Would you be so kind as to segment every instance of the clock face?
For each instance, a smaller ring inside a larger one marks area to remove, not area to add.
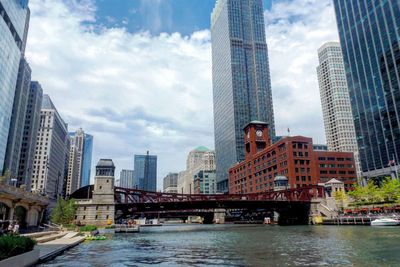
[[[262,136],[262,131],[261,130],[257,130],[256,133],[257,136],[260,137]]]

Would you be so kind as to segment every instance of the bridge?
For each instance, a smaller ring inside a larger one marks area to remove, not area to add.
[[[114,190],[115,194],[116,212],[120,211],[124,214],[138,214],[142,213],[153,214],[157,213],[162,216],[168,216],[168,214],[177,214],[181,213],[188,214],[196,214],[209,213],[214,210],[243,209],[255,210],[259,209],[263,209],[270,212],[276,212],[280,214],[280,224],[308,224],[311,200],[324,197],[324,187],[320,186],[301,187],[300,188],[277,191],[247,194],[216,194],[212,195],[196,194],[181,194],[141,191],[140,190],[117,187]]]
[[[161,216],[165,217],[191,214],[213,214],[217,211],[222,212],[233,209],[259,210],[260,209],[270,212],[279,212],[280,224],[308,224],[311,203],[313,199],[324,197],[324,188],[320,186],[305,187],[285,190],[259,193],[243,194],[216,194],[212,195],[196,194],[178,194],[172,193],[152,192],[119,187],[114,187],[114,201],[116,217],[121,216],[130,216],[147,214]],[[77,199],[92,199],[93,185],[79,189],[71,197]]]

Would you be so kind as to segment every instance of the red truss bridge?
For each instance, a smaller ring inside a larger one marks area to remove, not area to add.
[[[324,197],[324,188],[321,186],[311,186],[309,187],[305,187],[280,191],[245,194],[215,194],[211,195],[199,194],[180,194],[172,193],[152,192],[119,187],[115,187],[115,199],[117,204],[123,204],[127,205],[132,204],[142,204],[146,206],[151,206],[155,207],[161,204],[165,205],[172,204],[176,204],[181,206],[190,205],[191,207],[209,205],[214,206],[218,203],[217,208],[229,208],[233,202],[236,204],[240,202],[246,203],[253,202],[302,202],[309,203],[312,199],[317,198]]]
[[[144,214],[164,214],[162,216],[182,214],[194,214],[209,213],[213,211],[222,209],[229,210],[239,209],[254,210],[261,209],[279,213],[282,224],[307,224],[312,200],[324,197],[324,187],[320,186],[310,186],[279,191],[245,194],[215,194],[211,195],[197,194],[178,194],[172,193],[152,192],[119,187],[114,187],[115,199],[115,209],[117,214],[124,216],[128,216]],[[93,185],[77,189],[71,197],[78,199],[86,199],[92,197]]]
[[[248,194],[216,194],[212,195],[194,194],[178,194],[170,193],[152,192],[116,187],[115,192],[116,212],[124,214],[156,214],[168,217],[168,215],[175,216],[179,214],[201,214],[201,210],[205,213],[218,209],[239,209],[254,210],[261,209],[278,212],[280,215],[280,220],[281,224],[307,224],[309,218],[311,202],[315,199],[324,197],[324,188],[321,186],[312,186],[280,191]]]

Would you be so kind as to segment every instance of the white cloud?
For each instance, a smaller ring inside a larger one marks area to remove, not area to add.
[[[112,157],[119,168],[133,168],[133,154],[149,151],[159,156],[159,180],[169,171],[178,171],[184,168],[186,155],[190,150],[199,145],[213,146],[213,135],[211,70],[209,32],[195,32],[192,36],[184,37],[179,34],[152,36],[145,32],[133,34],[127,32],[122,28],[103,29],[92,31],[81,23],[93,17],[93,9],[87,9],[86,13],[72,5],[66,5],[60,1],[46,0],[37,0],[30,3],[32,13],[27,51],[27,56],[33,70],[33,78],[40,81],[46,93],[50,94],[55,104],[72,131],[82,126],[85,131],[94,135],[94,164],[101,157]]]
[[[186,154],[197,145],[213,146],[213,134],[210,32],[206,30],[195,32],[190,36],[182,36],[178,33],[153,36],[147,32],[129,33],[124,28],[92,29],[83,22],[94,22],[96,8],[92,1],[63,0],[30,0],[31,20],[27,51],[27,56],[33,70],[33,79],[39,80],[72,130],[83,127],[85,131],[94,135],[94,165],[100,157],[113,158],[118,168],[133,169],[133,154],[148,151],[159,155],[159,188],[164,175],[170,171],[178,171],[184,169]],[[318,47],[326,41],[337,40],[333,8],[328,0],[287,0],[274,3],[273,8],[265,13],[266,19],[275,114],[278,134],[285,134],[287,127],[291,128],[292,134],[311,136],[318,142],[324,142],[323,128],[316,73]],[[160,0],[152,0],[159,6]],[[155,19],[153,27],[158,27]]]
[[[273,3],[272,9],[265,12],[266,31],[268,43],[274,105],[277,134],[286,134],[286,129],[290,127],[292,135],[301,135],[313,137],[315,143],[324,143],[325,139],[316,69],[318,62],[317,49],[326,42],[338,40],[334,10],[330,0],[281,0]]]

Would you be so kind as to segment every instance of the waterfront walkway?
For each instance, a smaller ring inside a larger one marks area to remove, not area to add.
[[[35,247],[40,250],[39,261],[39,262],[43,262],[48,260],[57,256],[66,250],[84,241],[86,237],[82,236],[78,236],[76,232],[68,232],[62,237],[48,242],[40,243]]]

